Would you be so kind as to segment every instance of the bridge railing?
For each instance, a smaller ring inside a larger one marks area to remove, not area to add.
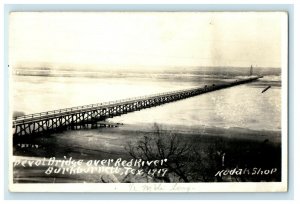
[[[182,93],[195,90],[200,89],[199,87],[197,88],[193,88],[180,90],[165,92],[160,93],[156,94],[145,95],[145,96],[132,97],[119,100],[116,100],[99,103],[73,107],[60,109],[48,111],[37,113],[20,116],[15,117],[14,120],[31,119],[29,118],[41,117],[49,115],[52,115],[66,113],[70,113],[79,110],[92,109],[96,109],[100,107],[107,106],[112,104],[116,104],[120,103],[129,102],[137,100],[141,100],[149,98],[153,98],[161,96],[165,96],[170,95]]]
[[[202,89],[208,89],[216,85],[214,85],[214,84],[210,86],[206,85],[202,87],[192,88],[185,89],[159,93],[157,94],[153,94],[142,96],[126,98],[124,99],[98,103],[80,106],[70,107],[72,108],[66,108],[49,111],[38,113],[31,114],[15,117],[14,120],[21,120],[33,118],[46,116],[50,115],[52,116],[56,114],[71,113],[75,111],[89,110],[98,109],[98,108],[108,106],[112,104],[117,104],[121,103],[130,102],[138,100],[142,100],[150,98],[155,98],[155,97],[172,95],[177,94],[182,94],[182,93],[194,91]],[[236,83],[237,83],[245,80],[236,80],[235,84]],[[250,80],[250,79],[251,78],[247,79]]]

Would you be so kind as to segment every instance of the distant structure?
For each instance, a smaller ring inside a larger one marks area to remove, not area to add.
[[[253,66],[251,64],[249,76],[252,76],[253,74]]]

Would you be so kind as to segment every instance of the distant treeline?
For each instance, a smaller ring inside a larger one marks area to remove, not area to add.
[[[165,73],[173,74],[174,73],[178,73],[183,74],[188,73],[196,75],[214,75],[241,76],[245,76],[250,75],[250,67],[200,67],[190,70],[183,68],[182,67],[183,71],[166,71]],[[277,76],[281,75],[281,70],[280,68],[266,67],[253,67],[252,72],[253,75],[275,75]]]
[[[12,72],[16,75],[35,76],[43,76],[66,77],[77,77],[75,76],[86,77],[142,77],[151,75],[152,77],[159,76],[177,75],[186,76],[192,76],[211,75],[223,77],[240,76],[246,76],[250,75],[250,68],[240,67],[178,67],[161,71],[157,69],[152,70],[146,69],[148,70],[139,69],[141,70],[134,70],[130,69],[126,70],[112,70],[108,68],[107,70],[101,69],[74,69],[70,68],[58,69],[53,69],[46,67],[35,67],[31,68],[14,68]],[[270,75],[274,75],[278,76],[282,73],[280,68],[264,67],[253,67],[252,75],[264,75],[262,76]]]

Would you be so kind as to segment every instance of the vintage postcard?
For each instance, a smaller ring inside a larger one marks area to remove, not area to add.
[[[287,129],[288,15],[284,12],[10,12],[9,21],[10,124],[9,190],[15,192],[282,192],[287,191],[288,137]]]

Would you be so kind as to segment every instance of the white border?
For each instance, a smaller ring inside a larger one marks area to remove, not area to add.
[[[287,96],[288,86],[287,88],[288,77],[287,73],[288,67],[288,55],[287,53],[288,49],[287,14],[282,12],[282,43],[281,47],[282,65],[281,69],[282,71],[282,119],[281,117],[282,125],[282,182],[243,182],[235,183],[231,182],[221,183],[180,183],[176,184],[172,183],[168,184],[164,183],[139,183],[129,184],[125,183],[109,184],[105,183],[89,184],[47,184],[13,184],[12,150],[12,139],[9,140],[9,152],[10,156],[9,169],[9,190],[15,192],[287,192],[287,169],[288,171],[287,155],[288,151],[287,146],[288,142],[287,125],[287,102],[288,94]],[[12,135],[12,129],[9,127],[9,134]],[[11,125],[11,115],[9,121],[9,125]],[[10,99],[11,97],[11,91],[10,93]]]
[[[88,183],[80,184],[18,184],[14,184],[11,189],[15,192],[170,192],[174,193],[179,192],[281,192],[286,191],[286,187],[280,182],[255,182],[237,183],[227,182],[225,183],[172,183],[168,184],[164,183],[123,183],[87,184]]]

